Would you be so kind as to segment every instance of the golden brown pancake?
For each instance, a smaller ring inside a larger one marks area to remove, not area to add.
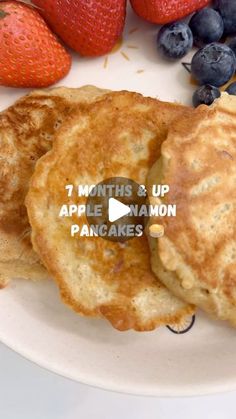
[[[107,92],[91,86],[87,86],[79,89],[57,88],[49,90],[42,90],[36,91],[22,98],[11,107],[0,114],[0,286],[4,286],[10,277],[39,278],[48,276],[37,255],[33,250],[30,239],[30,228],[24,201],[28,189],[29,181],[34,169],[36,161],[44,154],[51,149],[54,134],[69,116],[73,112],[85,104],[94,101]]]
[[[83,315],[107,318],[116,329],[123,330],[134,329],[140,331],[151,330],[158,326],[182,321],[183,317],[193,312],[193,307],[174,297],[155,277],[151,270],[148,243],[145,237],[133,239],[123,244],[106,241],[99,237],[71,237],[70,228],[75,222],[81,225],[87,223],[86,217],[60,218],[59,213],[62,205],[77,203],[65,193],[65,185],[93,185],[112,177],[128,177],[140,184],[144,184],[149,169],[160,154],[161,143],[165,140],[171,122],[175,118],[191,112],[188,108],[162,102],[129,92],[108,93],[100,102],[89,106],[72,117],[57,134],[51,151],[38,161],[26,201],[32,232],[33,245],[41,260],[59,286],[63,301],[77,312]],[[80,204],[86,203],[86,198],[79,198]]]
[[[236,173],[236,97],[225,94],[210,107],[202,106],[196,109],[191,117],[186,116],[179,120],[170,130],[167,141],[163,144],[161,160],[155,165],[150,174],[149,182],[159,181],[170,186],[170,191],[163,202],[177,205],[177,218],[161,218],[153,220],[163,225],[165,229],[165,236],[157,240],[151,239],[153,269],[159,279],[177,296],[190,303],[195,304],[216,318],[230,321],[235,327],[236,323]]]

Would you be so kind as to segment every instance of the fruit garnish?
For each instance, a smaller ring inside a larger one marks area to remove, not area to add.
[[[2,19],[8,15],[8,13],[3,10],[0,10],[0,19]]]
[[[192,13],[210,4],[210,0],[146,0],[130,0],[133,8],[136,13],[141,17],[149,21],[154,23],[163,24],[173,22],[187,16]]]
[[[191,65],[191,72],[193,76],[198,82],[200,85],[209,84],[218,87],[223,85],[229,81],[235,72],[235,64],[236,66],[235,56],[233,52],[227,45],[223,44],[216,43],[212,43],[199,50],[193,57]]]
[[[215,100],[221,96],[221,92],[220,91],[217,87],[209,85],[205,85],[200,87],[194,92],[193,97],[193,105],[194,107],[198,107],[199,105],[204,104],[208,106],[212,104]]]
[[[218,10],[222,17],[224,24],[224,26],[225,34],[228,35],[236,33],[236,4],[235,0],[216,0],[214,4],[216,10]]]
[[[226,89],[226,92],[231,95],[236,95],[236,82],[231,83]]]
[[[161,28],[158,34],[157,41],[158,48],[165,57],[173,59],[179,59],[186,55],[189,52],[193,45],[193,38],[192,33],[188,25],[182,22],[175,22],[177,23],[167,24]]]
[[[236,37],[235,37],[233,38],[232,38],[228,44],[228,45],[233,51],[235,55],[236,58]]]
[[[222,38],[224,31],[224,25],[223,20],[219,13],[213,9],[209,8],[204,8],[193,15],[190,21],[189,26],[192,31],[194,40],[194,44],[199,47],[203,46],[210,43],[217,42]]]
[[[69,71],[71,66],[71,60],[70,56],[49,29],[43,19],[36,10],[22,3],[13,1],[8,1],[4,2],[0,2],[0,68],[0,85],[16,87],[46,87],[51,85],[63,78]]]
[[[98,56],[106,54],[110,52],[122,34],[124,26],[126,13],[126,0],[92,0],[88,1],[80,0],[32,0],[32,3],[41,8],[40,12],[53,30],[67,45],[84,56]]]

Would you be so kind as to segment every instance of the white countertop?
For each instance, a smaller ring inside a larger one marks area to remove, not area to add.
[[[228,419],[235,418],[236,414],[235,400],[236,392],[231,393],[198,398],[174,399],[165,399],[136,397],[108,392],[86,386],[55,375],[26,360],[0,343],[0,419],[7,419],[121,419]]]

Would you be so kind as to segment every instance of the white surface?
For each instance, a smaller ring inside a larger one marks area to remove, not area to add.
[[[192,330],[184,335],[174,335],[166,328],[162,328],[150,333],[138,333],[132,332],[120,333],[113,329],[106,321],[82,318],[61,303],[56,286],[52,281],[40,281],[35,283],[30,281],[15,280],[6,288],[0,291],[0,340],[29,359],[50,370],[84,383],[117,391],[141,395],[175,396],[194,395],[230,390],[236,388],[236,359],[235,355],[236,337],[235,330],[219,322],[214,322],[198,314],[196,322]]]
[[[220,323],[212,322],[202,316],[198,316],[195,327],[186,335],[176,336],[164,328],[151,333],[140,334],[132,332],[120,333],[114,330],[105,322],[81,318],[61,304],[56,286],[51,282],[38,282],[16,281],[0,292],[0,340],[29,359],[51,370],[73,379],[101,387],[134,394],[169,395],[173,396],[206,393],[236,389],[236,359],[235,355],[236,339],[235,331]],[[177,100],[189,104],[191,97],[191,87],[189,83],[189,76],[180,63],[168,64],[160,59],[157,53],[155,40],[157,32],[156,26],[141,22],[136,16],[130,15],[121,49],[109,57],[107,68],[104,68],[104,57],[93,60],[74,58],[73,68],[69,75],[61,84],[72,87],[77,87],[88,83],[108,88],[133,90],[165,100]],[[0,88],[0,109],[4,108],[25,92],[21,90]],[[130,59],[124,59],[123,51]],[[140,30],[131,33],[136,27]]]
[[[102,391],[61,378],[38,367],[11,351],[4,346],[0,344],[0,418],[5,419],[119,419],[207,419],[234,419],[236,412],[235,404],[236,392],[199,398],[177,399],[164,399],[137,397]]]

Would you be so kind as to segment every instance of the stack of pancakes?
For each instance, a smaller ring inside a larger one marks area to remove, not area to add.
[[[97,100],[108,92],[89,86],[81,89],[58,88],[50,90],[42,90],[36,91],[18,101],[11,107],[0,114],[0,286],[4,286],[11,277],[20,277],[38,279],[48,275],[39,258],[32,248],[30,236],[31,232],[25,205],[25,198],[28,191],[30,179],[33,173],[37,160],[51,149],[55,134],[68,118],[78,107],[82,107]]]
[[[166,204],[175,202],[178,213],[176,218],[151,219],[151,223],[157,222],[163,225],[165,229],[165,236],[159,240],[149,239],[152,252],[152,264],[153,270],[160,280],[178,297],[190,303],[195,304],[216,318],[229,321],[232,325],[236,327],[236,97],[223,94],[221,98],[210,107],[201,106],[194,111],[191,118],[184,116],[170,128],[167,140],[162,147],[161,156],[153,167],[149,174],[149,186],[154,182],[168,184],[171,192],[164,198]]]
[[[1,176],[0,215],[0,280],[3,287],[11,277],[36,278],[51,276],[59,286],[63,301],[81,315],[105,318],[118,330],[134,329],[141,331],[152,330],[160,325],[181,323],[187,315],[193,314],[195,304],[223,319],[233,320],[235,300],[233,290],[232,266],[234,254],[233,191],[234,135],[234,110],[236,113],[236,99],[223,98],[210,108],[202,107],[195,111],[179,105],[166,103],[129,92],[111,92],[88,86],[79,89],[62,88],[36,92],[22,99],[0,115],[0,172]],[[125,243],[110,242],[98,237],[69,237],[68,228],[74,220],[58,218],[62,204],[70,204],[70,198],[65,195],[65,184],[86,184],[93,185],[113,177],[127,177],[140,184],[145,184],[149,173],[149,184],[167,183],[171,186],[167,200],[177,203],[177,217],[170,219],[152,219],[153,223],[163,224],[165,228],[165,238],[151,240],[152,268],[147,237],[135,238]]]

